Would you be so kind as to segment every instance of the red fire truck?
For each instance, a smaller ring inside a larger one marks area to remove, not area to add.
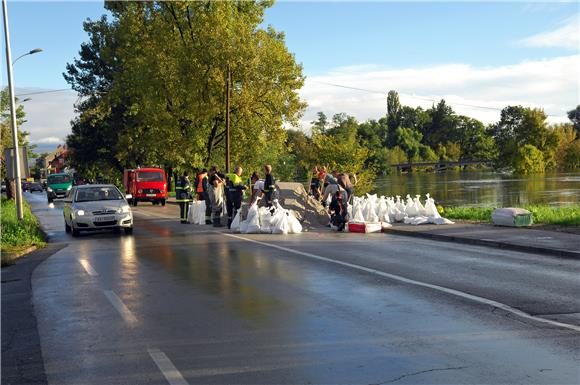
[[[151,202],[155,205],[159,203],[164,206],[167,199],[167,183],[165,171],[159,168],[139,168],[135,169],[124,169],[124,185],[126,193],[132,195],[131,202],[136,207],[139,201],[147,201]]]

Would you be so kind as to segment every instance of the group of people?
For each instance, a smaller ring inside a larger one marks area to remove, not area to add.
[[[346,225],[347,219],[348,205],[353,199],[356,185],[358,180],[355,174],[342,173],[335,170],[328,172],[325,166],[320,167],[316,166],[312,172],[310,188],[310,194],[316,199],[321,201],[323,205],[331,211],[331,225],[335,227],[338,231],[342,231]]]
[[[192,184],[189,178],[189,174],[186,170],[176,184],[176,201],[179,202],[181,223],[188,223],[189,203],[194,199],[205,202],[205,224],[223,228],[221,221],[224,204],[226,209],[228,220],[227,226],[230,227],[234,217],[241,208],[243,200],[247,198],[251,204],[261,200],[265,205],[270,206],[275,198],[275,187],[276,181],[272,173],[272,165],[264,165],[264,172],[265,176],[262,180],[258,172],[254,172],[249,180],[245,183],[242,177],[243,170],[241,166],[237,166],[233,173],[222,173],[216,165],[208,169],[203,169],[195,174],[195,178]]]

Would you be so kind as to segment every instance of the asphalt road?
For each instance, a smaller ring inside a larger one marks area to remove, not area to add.
[[[65,246],[37,267],[32,276],[33,298],[47,379],[50,384],[390,384],[498,384],[503,383],[580,384],[580,261],[389,235],[337,234],[326,232],[291,235],[231,235],[208,226],[183,225],[178,222],[177,207],[141,205],[134,210],[135,230],[132,236],[108,233],[88,234],[75,239],[64,233],[61,204],[48,208],[44,195],[26,194],[53,242]]]

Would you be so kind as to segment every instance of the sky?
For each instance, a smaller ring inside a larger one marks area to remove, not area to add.
[[[566,112],[580,103],[580,5],[576,2],[339,2],[280,1],[266,12],[264,26],[270,24],[285,34],[288,48],[302,66],[307,79],[299,94],[309,105],[300,121],[300,128],[307,131],[319,110],[329,115],[345,112],[361,121],[383,117],[386,111],[386,93],[390,90],[398,90],[403,104],[427,108],[443,97],[456,112],[490,123],[498,121],[501,108],[516,104],[532,107],[543,107],[553,123],[567,121]],[[74,116],[73,105],[78,97],[71,91],[36,93],[70,88],[62,77],[66,64],[77,56],[81,43],[88,38],[82,29],[83,20],[99,18],[104,12],[102,1],[64,2],[8,0],[11,42],[13,59],[34,48],[43,48],[44,52],[23,57],[14,66],[16,92],[22,98],[32,98],[24,104],[28,120],[22,128],[30,132],[30,140],[44,150],[63,142],[70,130],[70,121]],[[6,85],[6,59],[2,54],[2,86]],[[2,50],[4,54],[4,37],[2,33]]]

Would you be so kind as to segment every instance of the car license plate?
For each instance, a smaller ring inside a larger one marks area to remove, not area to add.
[[[146,194],[147,197],[156,197],[156,194]]]
[[[115,217],[113,216],[98,216],[93,220],[96,222],[101,222],[114,221],[115,219]]]

